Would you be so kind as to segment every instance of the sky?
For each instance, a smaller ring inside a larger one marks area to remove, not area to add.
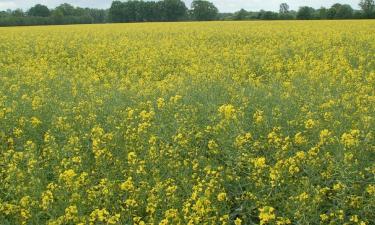
[[[243,8],[249,11],[258,11],[262,9],[274,11],[278,11],[280,3],[287,2],[292,10],[297,10],[301,6],[310,6],[315,8],[319,8],[322,6],[329,7],[335,3],[348,4],[357,10],[359,0],[209,0],[217,6],[220,12],[233,12],[237,11],[242,8]],[[95,8],[109,8],[111,4],[112,0],[0,0],[0,10],[13,9],[20,8],[25,10],[38,3],[46,5],[51,8],[53,8],[63,3],[67,3],[71,4],[75,6]],[[186,5],[190,7],[192,0],[185,0]]]

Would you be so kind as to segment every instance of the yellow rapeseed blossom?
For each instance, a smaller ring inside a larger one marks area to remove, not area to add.
[[[308,119],[305,123],[305,127],[306,129],[310,129],[314,127],[316,124],[316,122],[314,120],[310,119]]]
[[[129,177],[126,181],[120,184],[120,189],[124,191],[132,191],[134,188],[133,181],[132,177]]]
[[[236,114],[236,110],[234,106],[230,104],[226,105],[224,105],[220,106],[219,111],[223,116],[224,118],[228,120],[230,119],[234,119],[236,117],[235,112]]]
[[[218,201],[220,201],[221,202],[226,200],[227,198],[227,196],[225,192],[221,192],[223,193],[219,193],[217,197]]]
[[[353,147],[358,145],[359,141],[359,137],[360,131],[358,130],[352,130],[348,133],[344,133],[341,137],[341,142],[347,147]]]
[[[0,224],[47,224],[51,225],[72,224],[192,224],[360,224],[372,224],[375,189],[373,157],[375,138],[374,93],[375,74],[374,70],[375,20],[333,21],[291,21],[193,22],[16,27],[0,28]]]
[[[241,225],[242,224],[242,220],[241,219],[237,217],[234,222],[235,225]]]
[[[275,213],[275,209],[272,207],[267,206],[260,209],[259,210],[259,214],[260,224],[266,224],[275,219],[276,218]]]

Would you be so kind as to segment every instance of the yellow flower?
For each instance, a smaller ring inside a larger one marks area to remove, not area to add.
[[[321,214],[320,216],[322,222],[323,220],[323,222],[328,220],[329,218],[329,216],[325,214]]]
[[[114,224],[118,224],[121,216],[121,214],[116,214],[108,218],[108,222],[107,223],[111,225]]]
[[[137,159],[137,156],[135,152],[129,152],[128,155],[128,162],[132,164],[135,164]]]
[[[108,224],[116,224],[118,223],[120,218],[120,214],[116,214],[113,216],[111,216],[109,212],[104,208],[102,209],[96,209],[93,211],[91,213],[89,218],[90,224],[91,225],[98,224],[94,222],[105,222]]]
[[[73,206],[69,206],[69,207],[65,209],[65,216],[66,220],[71,221],[76,221],[78,219],[77,214],[78,214],[78,210],[76,206],[75,205]]]
[[[339,183],[334,184],[333,186],[333,190],[338,191],[339,191],[344,188],[344,185],[343,184],[339,182]]]
[[[241,225],[242,224],[242,220],[241,219],[237,217],[234,222],[235,225]]]
[[[252,140],[252,136],[251,133],[244,133],[246,134],[237,136],[234,144],[237,148],[241,148],[244,147],[245,144],[250,142]]]
[[[59,179],[65,182],[70,185],[71,183],[72,185],[73,180],[76,176],[77,175],[73,169],[70,169],[63,172],[63,173],[59,175]]]
[[[218,201],[220,201],[221,202],[226,200],[227,198],[227,196],[225,192],[221,192],[223,193],[219,193],[217,197]]]
[[[300,201],[304,201],[308,199],[309,198],[309,194],[308,194],[305,192],[304,192],[298,196],[298,200]]]
[[[159,225],[165,225],[169,224],[169,221],[166,219],[164,219],[160,221]]]
[[[294,138],[296,144],[301,145],[305,144],[307,141],[307,139],[303,136],[301,132],[300,132],[296,134]]]
[[[289,173],[293,175],[299,172],[300,170],[300,169],[297,165],[293,164],[291,165],[290,165],[288,169]]]
[[[269,206],[266,206],[258,210],[261,212],[259,214],[260,224],[266,224],[271,221],[275,219],[276,217],[275,212],[274,214],[275,209],[274,208]]]
[[[350,221],[353,222],[357,223],[358,221],[359,223],[358,215],[354,215],[350,217]]]
[[[130,191],[134,190],[133,180],[132,177],[129,177],[126,181],[120,184],[120,189],[124,191]]]
[[[42,104],[42,99],[40,97],[36,96],[32,101],[32,108],[33,110],[37,110]]]
[[[228,120],[236,118],[236,114],[235,116],[236,110],[233,105],[229,104],[228,105],[224,105],[220,106],[219,111],[222,115],[224,118],[224,119]]]
[[[42,194],[41,207],[43,210],[47,210],[50,206],[51,204],[54,200],[54,198],[53,193],[49,190],[48,190],[43,193]]]
[[[281,217],[278,217],[277,220],[276,224],[279,225],[284,225],[291,224],[291,223],[290,219]]]
[[[347,147],[353,147],[358,145],[359,143],[359,135],[360,131],[358,130],[352,130],[348,133],[344,133],[341,138],[341,142]]]
[[[321,131],[319,136],[320,140],[321,145],[322,144],[326,143],[328,139],[331,135],[331,132],[327,129],[325,129]]]
[[[208,144],[208,148],[211,150],[217,149],[218,148],[218,144],[213,140],[210,140]]]
[[[308,129],[312,129],[315,125],[316,124],[314,120],[310,119],[308,119],[305,123],[305,128]]]
[[[129,207],[136,207],[138,204],[136,200],[134,199],[127,199],[126,201],[125,199],[125,204]]]
[[[157,103],[158,108],[160,109],[164,107],[165,106],[165,102],[164,98],[158,98]]]
[[[255,122],[255,123],[259,124],[263,122],[264,118],[263,116],[264,112],[260,110],[258,110],[254,113],[253,118]]]
[[[264,157],[258,157],[260,158],[257,158],[254,160],[254,164],[256,168],[262,168],[266,167],[266,158]]]
[[[367,188],[366,189],[367,193],[369,193],[371,195],[375,195],[375,185],[369,184]]]
[[[38,127],[42,122],[36,117],[32,117],[31,119],[31,123],[33,127]]]

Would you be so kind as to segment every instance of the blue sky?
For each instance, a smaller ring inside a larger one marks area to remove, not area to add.
[[[334,3],[349,4],[354,8],[358,8],[358,4],[359,0],[210,0],[219,8],[220,12],[232,12],[237,11],[242,8],[248,10],[257,11],[261,9],[277,11],[281,3],[285,2],[289,4],[292,9],[298,9],[298,7],[304,5],[311,6],[315,8],[318,8],[322,6],[328,7],[334,4]],[[19,8],[26,9],[38,3],[46,5],[49,7],[54,7],[62,3],[69,3],[73,5],[82,7],[101,8],[108,8],[111,4],[112,0],[0,0],[0,10],[13,9]],[[185,0],[186,5],[189,7],[192,0]]]

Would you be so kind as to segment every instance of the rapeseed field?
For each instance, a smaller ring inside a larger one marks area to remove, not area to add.
[[[75,224],[80,225],[93,224],[236,224],[350,224],[370,225],[375,223],[375,21],[228,22],[122,24],[0,28],[0,224]]]

